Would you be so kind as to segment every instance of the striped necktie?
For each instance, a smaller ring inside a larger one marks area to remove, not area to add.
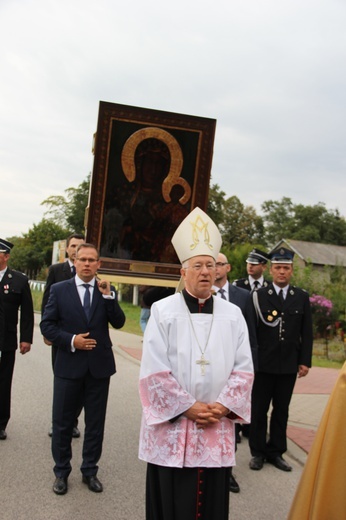
[[[225,291],[222,287],[218,292],[221,294],[221,298],[225,300],[226,300]]]

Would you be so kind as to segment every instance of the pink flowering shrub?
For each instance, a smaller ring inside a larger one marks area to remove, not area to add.
[[[331,325],[334,321],[335,315],[334,317],[335,312],[333,312],[333,305],[332,301],[328,299],[321,295],[313,294],[310,297],[310,301],[312,312],[313,322],[315,335],[318,335],[322,337],[326,336],[331,328]]]

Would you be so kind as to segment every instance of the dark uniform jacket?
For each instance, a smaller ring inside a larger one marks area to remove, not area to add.
[[[4,327],[5,323],[4,316],[3,303],[1,295],[0,296],[0,350],[1,352],[4,340]]]
[[[256,334],[256,317],[253,306],[251,297],[250,292],[229,283],[229,301],[236,305],[240,308],[245,319],[247,324],[249,334],[249,338],[253,361],[255,372],[258,367],[258,350]]]
[[[288,289],[286,298],[283,305],[272,283],[256,291],[258,299],[259,309],[263,319],[259,316],[257,325],[258,359],[259,371],[276,374],[285,374],[296,373],[300,364],[311,368],[312,347],[313,343],[312,318],[308,292],[290,285]],[[277,319],[278,323],[274,328],[269,325],[274,324]]]
[[[55,283],[67,280],[73,277],[70,265],[68,261],[54,264],[49,267],[49,269],[45,289],[44,294],[42,300],[41,314],[43,315],[45,307],[48,301],[51,286]]]
[[[32,297],[29,285],[28,277],[22,273],[9,268],[8,267],[0,283],[0,292],[3,304],[4,314],[4,333],[3,344],[0,349],[3,351],[12,351],[18,349],[18,339],[17,328],[20,308],[19,342],[26,342],[32,344],[33,339],[34,317],[33,304]]]
[[[248,278],[240,278],[242,279],[237,279],[233,281],[233,285],[247,290],[250,291],[251,291],[251,286]],[[263,287],[267,287],[268,286],[270,282],[264,278]]]

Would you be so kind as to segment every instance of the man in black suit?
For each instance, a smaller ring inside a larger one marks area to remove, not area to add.
[[[269,255],[259,249],[255,248],[248,254],[246,261],[246,266],[248,277],[238,279],[233,281],[233,285],[251,292],[267,286],[270,282],[264,278],[264,274],[267,267],[267,263],[269,259]],[[242,425],[238,425],[238,434],[237,441],[240,442],[240,431],[242,432],[242,436],[249,438],[250,432],[250,424],[244,424]],[[255,362],[255,371],[257,368],[257,356]]]
[[[70,279],[75,275],[75,270],[74,261],[76,254],[76,250],[78,246],[85,241],[83,234],[74,233],[69,236],[66,241],[66,251],[67,257],[66,261],[54,264],[50,266],[48,273],[44,294],[42,299],[41,314],[43,317],[44,310],[49,298],[51,286],[55,283]],[[81,407],[77,412],[72,435],[75,439],[80,437],[80,432],[78,428],[78,417],[81,411]],[[52,356],[52,366],[53,370],[58,347],[53,344],[51,352]],[[47,435],[52,436],[52,427]],[[50,345],[52,344],[45,339],[45,343]]]
[[[30,351],[33,338],[34,319],[33,304],[28,278],[23,274],[8,267],[8,262],[13,244],[3,239],[0,239],[0,296],[3,302],[4,326],[3,339],[1,348],[0,369],[0,440],[5,440],[7,437],[6,428],[10,418],[11,406],[11,392],[12,382],[15,360],[15,355],[18,345],[17,329],[19,310],[20,308],[19,347],[22,355]]]
[[[116,372],[111,340],[109,334],[109,323],[115,328],[121,328],[125,322],[125,316],[118,303],[115,289],[106,280],[97,280],[96,273],[100,266],[99,253],[92,244],[80,244],[77,249],[75,261],[76,276],[72,279],[52,285],[49,298],[41,323],[41,331],[44,337],[58,347],[54,368],[53,421],[52,452],[55,463],[54,470],[56,478],[52,490],[57,494],[66,494],[68,487],[68,477],[71,471],[71,460],[72,456],[71,443],[73,426],[77,410],[81,402],[85,411],[85,429],[83,447],[83,461],[81,467],[83,480],[92,492],[102,492],[103,487],[97,476],[98,467],[97,463],[101,456],[110,376]]]
[[[252,411],[249,443],[252,456],[249,466],[253,470],[261,470],[265,460],[283,471],[291,471],[291,466],[281,457],[287,449],[286,433],[290,402],[297,376],[302,377],[306,376],[311,366],[312,348],[313,342],[312,317],[308,292],[289,284],[293,271],[293,252],[281,247],[270,254],[271,264],[270,272],[274,282],[252,293],[254,304],[258,317],[257,333],[258,347],[258,370],[255,375],[252,396]],[[269,433],[267,441],[267,416],[270,404],[272,404]]]
[[[266,287],[269,283],[264,277],[264,273],[267,267],[267,263],[269,259],[269,255],[259,249],[254,248],[249,254],[246,260],[246,265],[248,276],[249,277],[237,279],[233,281],[233,285],[251,291],[256,290],[262,287]]]
[[[251,296],[249,291],[231,284],[228,280],[228,274],[231,270],[231,266],[224,254],[219,253],[216,263],[216,276],[213,288],[217,296],[229,301],[240,308],[246,321],[248,329],[254,367],[256,370],[257,362],[257,350],[256,325],[256,319],[252,302]],[[231,469],[230,474],[229,491],[236,493],[240,491],[239,485],[234,476]],[[236,439],[239,444],[240,441],[240,425],[236,423]]]

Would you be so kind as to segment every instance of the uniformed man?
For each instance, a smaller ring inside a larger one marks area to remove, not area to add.
[[[308,292],[289,284],[293,271],[293,252],[285,248],[280,248],[270,254],[271,265],[270,272],[274,281],[267,286],[252,293],[253,299],[258,318],[257,332],[258,346],[258,370],[255,375],[252,397],[252,411],[249,443],[252,456],[249,467],[253,470],[261,470],[265,460],[282,471],[291,471],[291,466],[281,457],[287,450],[286,432],[290,402],[297,376],[302,377],[307,375],[311,364],[313,338],[312,327],[312,318]],[[273,406],[270,421],[269,436],[267,440],[267,416],[270,404]]]
[[[5,440],[7,437],[6,428],[10,418],[11,402],[11,393],[12,379],[15,361],[15,353],[18,346],[17,329],[19,309],[20,309],[19,345],[21,354],[24,354],[30,351],[33,337],[34,317],[32,297],[27,277],[23,274],[8,267],[8,262],[13,244],[5,240],[0,238],[0,296],[2,299],[4,311],[4,332],[3,343],[1,347],[0,370],[0,440]]]
[[[249,291],[258,290],[259,288],[268,286],[269,282],[264,277],[264,273],[267,267],[267,263],[269,259],[269,255],[259,249],[254,248],[249,254],[246,260],[246,264],[248,276],[249,277],[237,279],[233,281],[233,285],[249,290]]]

